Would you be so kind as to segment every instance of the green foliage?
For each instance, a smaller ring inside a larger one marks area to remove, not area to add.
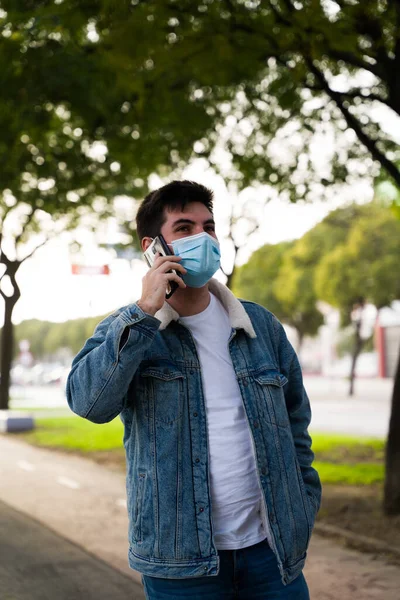
[[[288,255],[290,256],[297,244],[289,241],[274,245],[265,245],[254,253],[247,264],[239,268],[234,276],[233,289],[235,294],[246,298],[263,305],[276,315],[279,319],[296,328],[301,339],[304,335],[315,335],[323,321],[321,313],[316,309],[315,300],[308,295],[296,296],[297,305],[292,299],[290,293],[287,295],[283,294],[288,283],[283,275]],[[310,279],[303,278],[303,284],[306,292],[310,284]],[[300,271],[296,271],[294,277],[298,275]],[[282,299],[285,295],[286,301]]]
[[[56,352],[62,348],[66,348],[70,350],[73,355],[77,354],[84,344],[87,339],[92,336],[95,328],[100,321],[108,315],[77,319],[59,323],[54,323],[37,320],[30,320],[24,321],[15,327],[15,336],[16,342],[14,350],[14,358],[16,358],[19,352],[19,342],[27,339],[30,343],[30,350],[35,360],[49,360]]]
[[[301,339],[304,335],[315,335],[323,321],[321,313],[317,310],[317,300],[323,300],[340,309],[343,325],[349,324],[352,307],[361,297],[379,308],[390,305],[393,300],[400,297],[400,279],[396,276],[400,259],[400,223],[388,209],[373,202],[366,205],[354,205],[335,210],[296,242],[263,246],[252,255],[248,263],[239,268],[234,278],[233,289],[236,294],[260,303],[273,312],[280,320],[296,328]]]
[[[283,258],[285,254],[292,246],[292,242],[285,242],[275,245],[265,245],[253,253],[248,263],[236,269],[235,272],[232,286],[232,290],[234,294],[243,298],[251,300],[265,306],[279,318],[283,318],[282,308],[276,297],[274,283],[282,263]]]
[[[363,299],[375,305],[378,309],[385,306],[389,306],[393,300],[400,298],[400,281],[397,275],[400,258],[400,223],[390,211],[381,207],[374,202],[363,207],[362,214],[354,223],[343,243],[334,248],[324,256],[317,267],[315,275],[315,287],[318,297],[339,308],[343,316],[343,324],[350,321],[350,313],[354,304]]]
[[[397,144],[372,121],[367,109],[371,102],[380,102],[398,111],[394,70],[388,67],[398,48],[394,41],[398,14],[391,4],[382,13],[379,2],[340,4],[336,13],[328,12],[324,3],[304,2],[295,8],[291,2],[200,2],[195,11],[191,1],[113,2],[106,0],[72,0],[67,3],[5,0],[1,1],[0,30],[2,37],[2,89],[8,92],[0,95],[0,214],[4,220],[10,208],[22,202],[27,212],[21,219],[21,243],[42,230],[43,211],[57,222],[62,215],[70,215],[63,225],[73,227],[86,207],[106,216],[111,209],[107,201],[119,192],[142,197],[149,173],[164,175],[183,167],[191,156],[204,156],[214,165],[216,161],[213,151],[228,117],[232,132],[226,146],[239,173],[236,180],[239,188],[253,182],[270,184],[293,200],[323,196],[325,187],[345,179],[376,171],[376,163],[364,159],[363,171],[358,173],[354,157],[366,157],[366,148],[385,169],[396,168]],[[329,123],[336,123],[332,131],[342,149],[333,154],[331,171],[322,175],[308,153],[316,130],[329,132]],[[374,83],[341,92],[331,90],[331,75],[354,75],[362,68],[375,76]],[[349,126],[362,141],[348,143],[341,132]],[[97,143],[104,143],[109,151],[96,157],[90,150]],[[285,157],[276,154],[275,139],[285,146]],[[351,119],[346,111],[352,107]]]
[[[367,109],[374,101],[399,112],[396,82],[396,39],[399,15],[394,2],[382,9],[380,0],[335,4],[337,11],[327,10],[327,3],[306,1],[295,7],[292,2],[200,1],[194,8],[192,0],[142,2],[99,0],[73,0],[56,4],[52,2],[3,0],[0,24],[2,35],[2,88],[8,92],[1,100],[2,162],[0,188],[20,189],[18,175],[27,170],[35,176],[55,178],[55,190],[45,195],[46,205],[65,209],[71,204],[63,199],[63,189],[90,189],[80,196],[82,203],[90,203],[91,194],[107,195],[119,188],[132,195],[143,194],[147,174],[156,171],[163,175],[183,166],[193,153],[194,141],[202,142],[195,153],[216,162],[212,152],[228,115],[234,130],[226,145],[241,176],[237,183],[242,187],[254,181],[271,184],[294,200],[324,195],[324,187],[341,180],[378,172],[375,163],[368,159],[368,153],[395,177],[398,148],[392,137],[376,125]],[[332,156],[331,170],[321,176],[319,167],[311,161],[309,152],[316,129],[328,133],[330,122],[338,149]],[[88,158],[80,147],[104,139],[109,151],[103,164]],[[362,69],[373,75],[370,84],[357,85],[354,76]],[[332,82],[333,75],[348,75],[348,87],[341,92]],[[273,142],[277,138],[287,149],[285,158],[276,155]],[[350,127],[359,139],[348,141],[342,132]],[[121,165],[120,176],[110,169],[113,160]],[[354,164],[355,156],[365,158],[362,168]],[[29,142],[21,142],[21,133],[29,136]],[[73,134],[77,127],[83,129],[80,137]],[[67,165],[61,172],[57,165],[61,162]],[[250,125],[243,134],[244,121]],[[37,165],[38,156],[45,162]]]

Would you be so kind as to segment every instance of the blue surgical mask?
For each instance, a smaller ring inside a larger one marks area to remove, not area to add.
[[[175,240],[170,243],[175,254],[183,258],[180,262],[187,271],[182,280],[190,287],[200,288],[206,284],[220,267],[220,249],[218,241],[207,233],[203,232],[195,235],[182,238]]]

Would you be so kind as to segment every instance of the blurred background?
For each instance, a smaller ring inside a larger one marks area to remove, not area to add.
[[[0,0],[0,199],[1,409],[42,411],[37,428],[44,427],[49,414],[70,420],[63,392],[71,361],[103,317],[140,297],[142,278],[146,271],[135,232],[135,213],[147,192],[177,178],[201,182],[213,190],[217,233],[222,249],[222,269],[216,274],[237,296],[258,302],[273,312],[283,323],[302,364],[306,389],[311,401],[317,451],[327,485],[361,486],[374,505],[359,527],[360,532],[376,507],[397,518],[397,539],[400,546],[400,379],[400,3],[381,0],[270,1],[250,0],[149,1],[133,0]],[[347,527],[354,526],[360,496],[345,487],[342,495],[335,491],[335,506],[327,499],[325,518],[335,523],[349,512]],[[325,447],[328,434],[354,436],[344,441]],[[393,531],[393,522],[386,530],[388,540]],[[379,519],[377,534],[386,528]]]

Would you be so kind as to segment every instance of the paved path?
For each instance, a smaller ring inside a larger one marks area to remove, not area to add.
[[[393,383],[392,379],[358,379],[355,383],[355,394],[351,399],[348,395],[349,382],[343,379],[315,377],[305,377],[304,380],[306,389],[311,402],[312,414],[311,432],[330,432],[368,436],[382,438],[386,438],[389,424]]]
[[[0,502],[0,596],[2,600],[144,600],[142,586],[133,582],[132,579],[120,573],[104,562],[94,557],[78,546],[55,533],[31,518]]]
[[[127,520],[125,498],[125,479],[123,474],[110,470],[84,458],[32,447],[10,436],[0,436],[0,500],[50,528],[54,533],[46,531],[31,550],[40,547],[40,565],[50,573],[48,596],[24,596],[22,591],[13,594],[8,589],[9,597],[3,595],[4,589],[1,584],[4,568],[0,572],[0,600],[54,600],[84,600],[91,599],[90,593],[95,593],[97,587],[89,588],[88,594],[60,596],[51,592],[57,570],[66,580],[71,560],[76,567],[82,555],[76,560],[70,557],[79,549],[63,548],[58,536],[67,539],[115,569],[109,584],[115,586],[115,595],[103,596],[114,600],[133,600],[140,583],[140,575],[127,567]],[[314,535],[311,543],[306,570],[312,600],[400,600],[400,568],[388,564],[382,559],[343,548],[330,540]],[[29,564],[29,545],[25,545],[25,539],[18,534],[19,543],[13,544],[10,552],[14,553],[13,564]],[[106,574],[105,566],[96,561],[90,564],[89,557],[85,567],[94,569],[100,579]],[[36,533],[29,538],[34,544],[36,535],[40,535],[37,523],[34,527]],[[9,575],[5,580],[9,586],[15,585]],[[19,532],[22,517],[16,517]],[[25,519],[23,526],[29,528],[29,519]],[[102,600],[102,596],[92,596],[98,600]],[[88,580],[87,585],[98,585]],[[127,587],[131,594],[124,595]],[[114,572],[119,571],[120,580]],[[9,552],[6,545],[5,556]],[[79,584],[71,581],[71,586]],[[82,566],[83,580],[85,571]]]

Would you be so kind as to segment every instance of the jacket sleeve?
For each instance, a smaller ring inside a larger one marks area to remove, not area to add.
[[[87,340],[84,346],[74,359],[67,379],[66,392],[68,404],[74,413],[96,423],[106,423],[115,418],[126,406],[128,389],[131,382],[145,353],[152,343],[160,325],[160,321],[156,318],[143,312],[136,304],[132,304],[111,315],[99,323],[94,332],[93,336]]]
[[[314,454],[311,448],[312,440],[308,432],[308,427],[311,420],[311,411],[310,402],[304,387],[301,369],[297,356],[287,337],[283,327],[279,321],[275,319],[275,327],[281,372],[287,377],[288,381],[284,388],[285,399],[298,462],[300,467],[302,478],[307,492],[315,508],[315,515],[320,508],[322,488],[318,472],[313,468]]]

